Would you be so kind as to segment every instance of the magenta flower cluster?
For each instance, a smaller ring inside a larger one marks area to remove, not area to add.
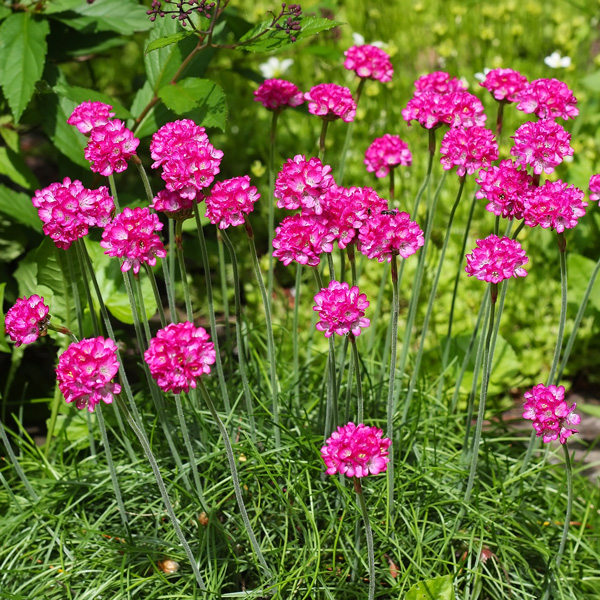
[[[49,321],[49,307],[45,305],[44,298],[37,295],[33,295],[29,297],[18,298],[15,303],[7,312],[5,318],[5,329],[11,340],[15,342],[15,347],[19,347],[23,344],[30,344],[37,340],[40,335],[45,335]]]
[[[217,183],[212,188],[210,195],[206,197],[206,217],[214,224],[218,224],[219,229],[225,229],[229,227],[244,224],[244,216],[253,211],[254,204],[260,197],[256,187],[250,185],[250,177],[246,175],[242,177],[237,177]]]
[[[556,79],[537,79],[527,84],[517,95],[516,99],[517,105],[517,109],[527,113],[533,113],[541,119],[552,119],[560,118],[567,119],[575,117],[580,113],[576,106],[577,100],[566,84]]]
[[[361,45],[357,46],[353,46],[344,52],[345,57],[344,66],[346,69],[354,71],[358,77],[365,79],[370,79],[377,80],[383,83],[391,81],[393,73],[393,68],[391,64],[389,55],[384,51],[376,46],[368,45]]]
[[[383,437],[383,431],[373,426],[367,426],[363,424],[356,425],[351,422],[344,426],[339,426],[326,441],[321,450],[321,456],[327,468],[327,474],[332,475],[339,473],[347,476],[360,478],[371,474],[376,475],[386,471],[389,460],[389,448],[392,440]]]
[[[438,94],[445,94],[466,91],[466,86],[462,81],[455,77],[451,77],[447,72],[441,71],[436,71],[419,77],[414,83],[414,87],[418,93],[432,92]]]
[[[330,338],[334,333],[343,336],[350,333],[356,337],[360,335],[361,329],[370,326],[370,320],[364,316],[369,304],[365,293],[361,294],[357,286],[350,287],[348,283],[332,280],[327,288],[323,288],[314,296],[315,304],[313,310],[319,313],[320,320],[316,325],[317,330],[324,332],[325,337]]]
[[[194,200],[183,196],[178,193],[165,189],[159,191],[153,199],[152,208],[159,212],[164,212],[168,217],[176,219],[183,218],[188,218],[191,214],[194,204]]]
[[[589,184],[589,193],[590,191],[589,197],[590,201],[596,201],[600,200],[600,174],[595,174],[590,177]]]
[[[376,138],[366,150],[364,162],[368,172],[374,172],[377,178],[382,178],[387,176],[391,168],[401,165],[409,167],[412,163],[412,155],[406,143],[397,136],[385,133],[383,137]]]
[[[498,145],[492,132],[484,127],[480,126],[465,127],[458,127],[449,129],[444,136],[440,148],[442,158],[440,162],[445,170],[449,170],[456,165],[458,177],[473,174],[483,167],[489,167],[492,161],[498,160]]]
[[[479,280],[495,284],[512,277],[523,277],[528,274],[523,267],[529,260],[519,242],[506,237],[500,238],[493,234],[484,239],[477,240],[477,246],[473,249],[471,254],[466,255],[467,262],[466,271],[468,276],[474,276]]]
[[[345,122],[350,122],[354,120],[356,113],[356,104],[349,89],[340,85],[324,83],[312,87],[310,91],[305,93],[305,98],[308,102],[308,107],[309,113],[319,116],[328,121],[341,119]]]
[[[140,140],[134,136],[132,131],[128,129],[121,120],[115,119],[103,125],[93,128],[90,132],[90,138],[84,152],[85,157],[91,164],[91,170],[105,176],[124,171],[127,167],[127,161],[136,154],[136,150],[139,144]]]
[[[538,437],[543,437],[543,442],[547,443],[558,438],[561,444],[565,444],[568,438],[579,431],[571,427],[580,423],[581,419],[579,415],[575,414],[576,402],[569,406],[564,399],[565,388],[561,386],[550,385],[546,386],[540,383],[524,394],[525,400],[523,418],[530,419]]]
[[[117,374],[119,367],[117,356],[117,347],[113,340],[100,337],[95,337],[71,344],[64,353],[60,356],[56,370],[59,388],[68,403],[74,402],[78,409],[87,408],[90,412],[94,411],[96,405],[101,401],[107,404],[112,403],[114,394],[120,393],[122,387],[117,383],[110,382]]]
[[[107,124],[115,114],[112,110],[113,107],[101,102],[86,101],[77,106],[73,112],[67,120],[67,123],[76,127],[82,134],[86,135],[90,133],[93,129]]]
[[[266,79],[254,92],[254,101],[261,102],[266,109],[273,111],[280,111],[287,107],[295,107],[301,105],[304,101],[304,95],[295,84],[285,80],[279,79]]]
[[[216,359],[216,352],[208,334],[204,328],[194,326],[190,321],[172,324],[158,331],[155,337],[151,339],[149,347],[144,354],[145,360],[149,367],[151,375],[156,381],[159,388],[166,392],[180,393],[196,387],[196,380],[203,375],[210,373],[210,365],[214,364]]]
[[[527,78],[517,71],[509,68],[499,68],[488,71],[485,80],[479,84],[488,90],[498,102],[516,102],[518,93],[528,84]]]

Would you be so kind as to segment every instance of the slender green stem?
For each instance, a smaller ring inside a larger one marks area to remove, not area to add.
[[[168,219],[169,251],[168,261],[164,260],[162,262],[163,270],[168,297],[169,307],[171,314],[171,323],[177,323],[178,319],[175,298],[175,260],[176,254],[175,245],[175,223],[173,219]]]
[[[113,198],[117,214],[121,212],[120,204],[119,204],[117,191],[113,174],[109,174],[111,175],[108,175],[109,185],[111,193],[111,195]]]
[[[148,343],[152,337],[148,320],[146,313],[145,304],[139,278],[130,271],[125,274],[128,280],[130,288],[133,292],[133,298],[138,311],[140,321],[144,329],[145,336]]]
[[[336,279],[335,274],[334,262],[333,261],[333,256],[331,252],[326,252],[328,264],[329,272],[329,280],[330,282]]]
[[[356,373],[357,393],[357,423],[364,423],[364,403],[362,387],[360,361],[355,337],[351,332],[349,336],[352,348],[353,362]],[[351,381],[349,385],[350,388]]]
[[[351,145],[355,122],[351,121],[347,126],[346,134],[339,165],[338,173],[336,180],[337,185],[342,185],[345,172],[346,158]],[[355,95],[355,101],[357,108],[359,103],[366,80],[362,78],[360,78]]]
[[[357,273],[356,269],[355,248],[355,243],[351,243],[346,246],[346,249],[351,269],[351,276],[352,286],[357,286]]]
[[[72,295],[77,317],[79,337],[81,339],[85,337],[84,332],[83,315],[78,286],[78,281],[75,274],[72,255],[73,250],[69,249],[66,253],[69,276],[72,290]]]
[[[162,301],[158,287],[157,282],[152,269],[146,262],[144,265],[147,274],[150,281],[158,311],[161,327],[164,328],[166,327],[166,318],[163,306]]]
[[[273,288],[274,266],[274,259],[272,251],[275,227],[274,222],[274,214],[275,202],[274,198],[275,178],[275,155],[277,126],[278,118],[280,111],[274,110],[272,116],[269,143],[269,195],[267,200],[268,204],[268,236],[269,268],[268,272],[267,283],[268,296],[272,299]]]
[[[100,336],[100,330],[97,315],[94,306],[90,288],[88,278],[82,276],[82,281],[89,309],[93,329],[95,336]],[[77,253],[81,274],[85,273],[85,266],[84,259],[81,252],[81,248],[80,244],[75,244],[75,248]]]
[[[21,466],[13,450],[5,430],[4,425],[0,420],[0,438],[4,444],[6,451],[13,466],[17,474],[25,487],[33,502],[37,502],[39,498],[38,494],[36,493]]]
[[[395,168],[391,167],[389,171],[389,201],[392,202],[395,200]]]
[[[191,296],[188,283],[183,251],[182,228],[182,221],[178,220],[176,224],[175,240],[177,251],[177,256],[179,264],[181,280],[183,288],[186,308],[186,313],[188,321],[193,322],[193,314],[191,300]]]
[[[296,401],[299,402],[300,398],[300,386],[299,363],[299,313],[301,286],[302,270],[302,265],[298,262],[296,265],[296,270],[293,319],[292,331],[293,353],[294,381],[295,383],[294,390]]]
[[[496,124],[496,136],[499,140],[502,132],[503,121],[504,101],[499,101],[498,106]]]
[[[519,234],[524,227],[525,226],[525,222],[522,220],[517,228],[513,234],[512,239],[515,240],[516,240]]]
[[[221,230],[217,228],[217,240],[219,263],[219,270],[221,287],[221,291],[223,310],[223,316],[225,327],[225,345],[228,356],[231,356],[231,350],[232,346],[231,341],[231,336],[230,315],[227,286],[227,277],[224,247]]]
[[[328,119],[322,119],[322,126],[319,141],[319,159],[324,162],[325,146],[326,136],[329,123]]]
[[[375,593],[375,566],[374,547],[373,536],[369,518],[361,484],[360,479],[356,477],[353,477],[354,486],[364,523],[367,545],[369,572],[369,592],[368,599],[373,600]]]
[[[136,166],[141,177],[146,195],[149,203],[151,206],[153,203],[154,197],[148,177],[142,162],[137,155],[132,156],[132,161]]]
[[[554,380],[558,366],[563,343],[567,309],[567,276],[566,253],[566,240],[564,236],[564,232],[558,234],[559,255],[560,263],[561,285],[561,308],[558,333],[556,346],[547,385],[551,385],[559,382]]]

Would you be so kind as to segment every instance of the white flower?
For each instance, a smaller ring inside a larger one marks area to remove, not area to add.
[[[485,81],[487,75],[490,71],[490,69],[488,68],[484,68],[482,72],[475,73],[474,76],[475,79],[481,82]]]
[[[558,51],[554,51],[551,55],[544,58],[544,63],[549,67],[554,69],[561,68],[568,68],[571,64],[571,58],[567,56],[562,57]]]
[[[272,56],[266,62],[259,65],[259,70],[265,79],[279,78],[289,70],[293,63],[293,59],[285,59],[281,60],[274,56]]]

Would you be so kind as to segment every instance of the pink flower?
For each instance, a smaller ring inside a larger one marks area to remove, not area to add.
[[[217,224],[221,230],[233,226],[244,224],[244,215],[252,212],[255,203],[260,197],[255,186],[250,186],[250,177],[246,175],[242,177],[237,177],[215,184],[212,189],[210,196],[206,197],[206,216],[213,224]]]
[[[482,169],[475,180],[482,187],[476,193],[476,197],[481,199],[486,198],[489,202],[486,209],[496,215],[509,219],[523,219],[524,198],[534,190],[533,179],[524,169],[520,169],[509,158],[500,162],[499,166],[492,166],[487,169]]]
[[[579,424],[581,419],[579,415],[575,414],[576,402],[569,406],[564,400],[565,387],[552,385],[548,387],[540,383],[524,394],[525,400],[523,418],[530,419],[538,437],[543,436],[543,442],[547,443],[558,438],[561,444],[565,444],[567,439],[579,431],[570,427]]]
[[[119,364],[117,358],[117,347],[113,340],[97,337],[71,344],[64,353],[60,356],[56,370],[59,388],[68,403],[75,402],[77,408],[82,409],[87,407],[90,412],[94,411],[96,405],[101,401],[107,404],[112,403],[114,394],[120,393],[121,387],[118,383],[110,383],[119,370]]]
[[[100,245],[106,249],[105,254],[124,258],[121,268],[122,272],[126,272],[132,268],[135,274],[138,273],[142,264],[156,265],[156,257],[164,258],[166,254],[165,248],[159,237],[153,232],[162,230],[163,225],[155,213],[150,213],[150,209],[138,207],[133,209],[126,207],[123,212],[117,215],[112,222],[105,227]]]
[[[390,211],[394,214],[373,214],[360,228],[358,250],[368,258],[376,258],[380,262],[391,262],[392,255],[400,255],[403,259],[413,255],[424,243],[423,233],[417,223],[411,221],[409,214],[405,212]]]
[[[577,100],[566,84],[556,79],[537,79],[528,84],[517,94],[516,101],[518,102],[517,109],[527,113],[534,113],[541,119],[554,119],[559,118],[567,119],[576,117],[580,111],[576,108]]]
[[[67,120],[67,123],[76,127],[82,134],[87,135],[93,129],[108,123],[115,113],[111,112],[112,106],[99,102],[86,101],[77,106],[71,115]]]
[[[380,138],[376,138],[366,150],[364,162],[368,172],[375,172],[376,177],[382,178],[387,176],[391,168],[401,165],[408,166],[412,165],[412,155],[406,143],[400,139],[400,137],[389,134],[385,134]]]
[[[567,229],[575,227],[579,217],[583,216],[588,203],[584,201],[584,191],[559,180],[553,182],[546,180],[542,186],[537,187],[528,195],[524,199],[523,217],[526,224],[531,227],[539,225],[543,228],[552,228],[560,233]]]
[[[505,237],[500,238],[495,235],[491,235],[484,239],[477,241],[477,246],[471,253],[466,255],[467,262],[466,271],[469,277],[474,276],[479,280],[496,284],[511,277],[525,277],[527,273],[522,266],[528,262],[528,258],[518,241]]]
[[[381,49],[371,45],[362,45],[360,46],[353,46],[344,52],[345,58],[344,67],[349,70],[353,70],[360,78],[369,78],[374,80],[378,80],[383,83],[391,81],[393,70],[388,54]]]
[[[277,207],[292,210],[300,208],[305,212],[313,212],[317,214],[323,213],[322,201],[329,188],[335,184],[331,173],[332,168],[328,165],[323,165],[319,158],[311,158],[307,161],[304,155],[297,155],[292,159],[288,159],[278,174],[275,184],[274,196],[277,200]]]
[[[356,104],[349,89],[335,84],[320,84],[310,88],[312,89],[304,94],[305,99],[309,102],[308,107],[309,113],[319,116],[326,120],[335,120],[340,118],[345,122],[350,122],[354,120],[356,113]]]
[[[189,144],[193,142],[199,145],[204,145],[209,142],[208,137],[205,132],[205,128],[197,125],[190,119],[183,119],[168,123],[163,126],[153,135],[150,145],[151,158],[155,161],[151,168],[157,168],[161,165],[169,160],[174,150],[184,149]]]
[[[178,192],[174,192],[167,190],[162,190],[157,193],[153,200],[152,207],[156,212],[163,212],[169,217],[175,219],[185,219],[191,216],[194,204],[194,200],[181,196]]]
[[[49,321],[49,307],[45,305],[43,297],[36,295],[28,297],[19,298],[15,303],[8,311],[5,318],[5,329],[11,340],[15,342],[15,347],[19,347],[23,344],[29,344],[37,340],[40,335],[45,335]]]
[[[473,126],[465,128],[459,127],[449,129],[444,136],[441,144],[440,151],[442,156],[441,163],[445,170],[450,170],[453,166],[457,166],[457,175],[462,178],[465,174],[473,174],[481,168],[490,166],[491,162],[498,159],[498,145],[491,131],[481,126]]]
[[[589,196],[590,201],[598,201],[600,198],[600,174],[595,174],[590,177],[589,186],[590,195]]]
[[[402,111],[403,119],[410,125],[411,121],[416,120],[423,128],[430,129],[434,129],[444,124],[445,108],[439,105],[443,95],[431,90],[425,90],[415,94],[413,98],[408,102],[406,107]]]
[[[465,91],[466,87],[464,83],[455,77],[451,77],[448,73],[441,71],[437,71],[421,76],[415,81],[414,85],[418,93],[429,92],[434,92],[438,94],[442,94]]]
[[[510,153],[516,157],[515,162],[521,165],[532,165],[534,173],[538,175],[542,173],[550,174],[554,171],[555,167],[561,163],[566,156],[572,156],[574,152],[570,145],[571,135],[559,124],[551,120],[544,120],[536,122],[527,122],[520,126],[512,137],[515,141]]]
[[[348,283],[342,283],[334,280],[329,283],[328,288],[322,288],[320,292],[315,295],[314,299],[316,304],[312,309],[319,313],[321,319],[316,325],[317,330],[324,332],[325,337],[330,337],[335,333],[341,336],[351,333],[355,336],[360,335],[361,329],[370,326],[370,320],[364,317],[366,308],[370,305],[365,294],[360,294],[358,286],[350,287]]]
[[[331,252],[333,247],[332,243],[336,236],[330,230],[325,219],[314,214],[303,215],[296,214],[285,218],[276,229],[273,241],[274,251],[272,255],[282,261],[287,267],[293,260],[300,264],[314,266],[320,263],[320,255],[324,252]]]
[[[213,343],[209,341],[210,337],[203,327],[196,328],[190,321],[176,324],[171,324],[157,332],[157,336],[151,339],[149,347],[144,354],[144,358],[149,367],[151,375],[157,382],[158,387],[166,392],[171,391],[176,394],[189,391],[190,387],[195,388],[197,379],[203,375],[210,373],[210,365],[215,363],[216,355]]]
[[[279,79],[266,79],[254,92],[254,101],[261,102],[265,108],[274,111],[280,111],[287,107],[295,107],[301,105],[304,101],[304,95],[295,84],[285,80]]]
[[[480,85],[488,90],[498,102],[516,102],[516,96],[528,83],[527,78],[517,71],[509,68],[497,68],[488,72],[484,81]]]
[[[132,131],[128,129],[122,121],[116,119],[91,130],[88,144],[85,150],[85,157],[91,164],[91,170],[105,176],[109,176],[114,172],[118,173],[127,169],[127,161],[134,155],[140,139],[135,138]]]
[[[338,473],[351,477],[363,477],[371,474],[376,475],[386,471],[389,460],[389,454],[388,449],[391,444],[391,439],[383,437],[383,431],[373,426],[369,427],[361,423],[357,426],[351,422],[346,425],[338,427],[326,441],[321,450],[321,456],[327,467],[326,474],[333,475]]]

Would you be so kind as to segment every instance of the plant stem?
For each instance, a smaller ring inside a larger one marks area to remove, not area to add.
[[[336,183],[341,186],[344,178],[347,154],[350,147],[353,135],[354,125],[354,121],[351,121],[348,125],[339,165],[338,175],[336,178]],[[366,79],[360,78],[355,95],[355,101],[357,108]]]
[[[191,302],[191,296],[187,279],[187,275],[184,258],[182,240],[182,221],[178,220],[176,224],[175,240],[179,265],[180,269],[180,273],[184,294],[186,308],[187,320],[193,323],[193,314]]]
[[[393,202],[395,198],[395,167],[391,167],[389,171],[389,202]]]
[[[231,338],[230,315],[227,286],[227,273],[223,240],[221,230],[217,228],[217,240],[219,263],[219,271],[221,287],[221,291],[223,310],[223,318],[225,326],[225,345],[228,358],[231,356],[232,348]],[[230,370],[231,368],[231,360],[228,360]]]
[[[375,592],[375,566],[374,549],[373,536],[366,505],[360,480],[358,477],[353,477],[354,486],[364,523],[367,545],[369,572],[369,594],[368,599],[373,600]]]
[[[154,196],[151,187],[147,174],[143,166],[142,162],[137,155],[132,156],[132,161],[136,166],[141,177],[148,202],[151,206],[154,200]]]
[[[113,198],[117,214],[118,213],[122,212],[121,211],[120,205],[118,200],[118,196],[115,183],[114,176],[115,175],[112,174],[108,175],[109,185],[111,193],[111,195]]]
[[[295,398],[298,403],[300,399],[300,387],[299,364],[299,313],[301,286],[302,268],[301,263],[296,263],[296,270],[293,319],[292,331],[293,353],[294,380],[295,384],[294,388]]]
[[[145,269],[151,284],[158,312],[161,325],[162,329],[166,327],[166,318],[163,307],[161,298],[156,279],[153,272],[152,268],[146,263],[144,263]]]
[[[269,266],[267,282],[268,297],[272,299],[273,288],[274,266],[274,259],[272,251],[272,244],[274,236],[274,213],[275,203],[274,198],[275,176],[275,155],[276,139],[277,123],[280,110],[274,110],[272,116],[269,143],[269,163],[268,167],[269,171],[269,195],[267,200],[268,204],[268,237]]]
[[[499,100],[498,105],[496,124],[496,138],[500,138],[502,131],[503,120],[504,102]]]
[[[364,403],[361,378],[361,374],[360,361],[355,336],[350,332],[348,336],[351,343],[354,366],[356,374],[357,390],[357,423],[363,423],[364,415]],[[351,385],[351,380],[349,383],[349,388]]]
[[[176,254],[175,245],[175,223],[173,219],[168,219],[169,251],[168,261],[164,259],[162,262],[163,270],[168,297],[169,309],[171,313],[171,323],[178,323],[178,318],[175,300],[175,258]]]
[[[327,131],[329,123],[328,119],[322,119],[322,125],[319,142],[319,158],[322,162],[324,161],[325,147],[325,143]]]
[[[556,374],[563,343],[567,309],[567,276],[566,253],[566,240],[564,236],[564,231],[558,234],[558,240],[561,278],[561,308],[558,333],[556,346],[547,385],[552,385]]]

